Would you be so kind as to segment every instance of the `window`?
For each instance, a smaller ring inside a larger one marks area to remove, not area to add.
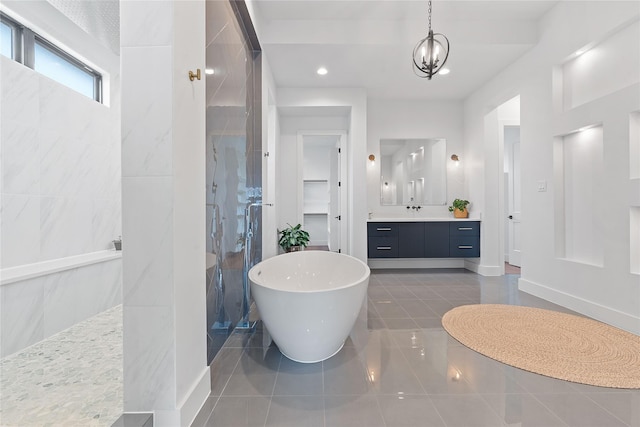
[[[37,36],[34,45],[34,70],[90,98],[100,101],[99,86],[99,75],[73,58]]]
[[[29,29],[20,25],[1,13],[0,40],[0,54],[8,57],[92,99],[101,102],[101,96],[102,76],[80,61]]]
[[[9,58],[15,59],[15,51],[14,44],[15,40],[14,33],[14,25],[9,21],[4,19],[4,15],[3,18],[0,22],[0,54]]]

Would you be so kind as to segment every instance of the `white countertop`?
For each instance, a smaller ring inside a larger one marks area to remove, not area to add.
[[[436,217],[430,218],[408,217],[400,217],[392,218],[394,217],[385,218],[381,217],[379,218],[375,217],[367,220],[367,222],[431,222],[440,222],[463,221],[481,221],[480,218],[475,217],[463,218],[456,218],[452,216],[447,217]]]

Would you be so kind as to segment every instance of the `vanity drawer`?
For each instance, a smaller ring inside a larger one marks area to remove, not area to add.
[[[368,242],[368,258],[391,258],[398,257],[398,237],[369,237]]]
[[[476,221],[456,221],[449,223],[449,231],[452,238],[456,237],[469,236],[480,236],[480,223]]]
[[[367,224],[368,228],[368,236],[370,237],[374,236],[387,237],[398,237],[399,223],[385,223],[371,222]]]
[[[450,248],[449,252],[451,257],[469,258],[470,257],[480,257],[480,240],[479,236],[452,236],[450,240]]]

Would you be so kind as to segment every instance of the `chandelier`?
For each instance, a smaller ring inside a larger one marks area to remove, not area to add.
[[[431,0],[428,0],[428,35],[417,43],[413,51],[413,69],[415,74],[422,78],[428,78],[429,80],[442,69],[447,60],[449,53],[449,42],[446,36],[440,33],[433,33],[431,26]]]

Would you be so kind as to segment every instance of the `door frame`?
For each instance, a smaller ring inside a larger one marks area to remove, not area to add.
[[[505,213],[507,208],[506,204],[507,198],[505,194],[508,190],[504,177],[501,181],[501,189],[499,197],[500,199],[500,211],[501,213],[500,228],[503,234],[500,239],[500,256],[502,260],[501,266],[502,270],[502,274],[504,274],[504,264],[507,260],[505,254],[509,246],[505,247],[505,240],[510,241],[512,237],[507,234],[511,231],[508,226],[508,219]],[[498,137],[499,151],[502,155],[502,160],[501,164],[502,168],[502,175],[504,175],[504,161],[506,154],[504,136],[505,128],[509,126],[520,126],[520,120],[498,120]]]
[[[298,223],[303,224],[304,218],[303,212],[304,194],[303,172],[304,152],[304,136],[334,136],[338,137],[341,152],[340,163],[340,175],[341,183],[340,206],[341,210],[340,214],[342,218],[340,230],[340,252],[350,254],[348,241],[349,231],[351,227],[351,218],[348,205],[348,191],[349,185],[348,181],[349,159],[347,131],[343,130],[301,130],[297,132],[297,165],[296,169],[297,189],[297,215]]]

